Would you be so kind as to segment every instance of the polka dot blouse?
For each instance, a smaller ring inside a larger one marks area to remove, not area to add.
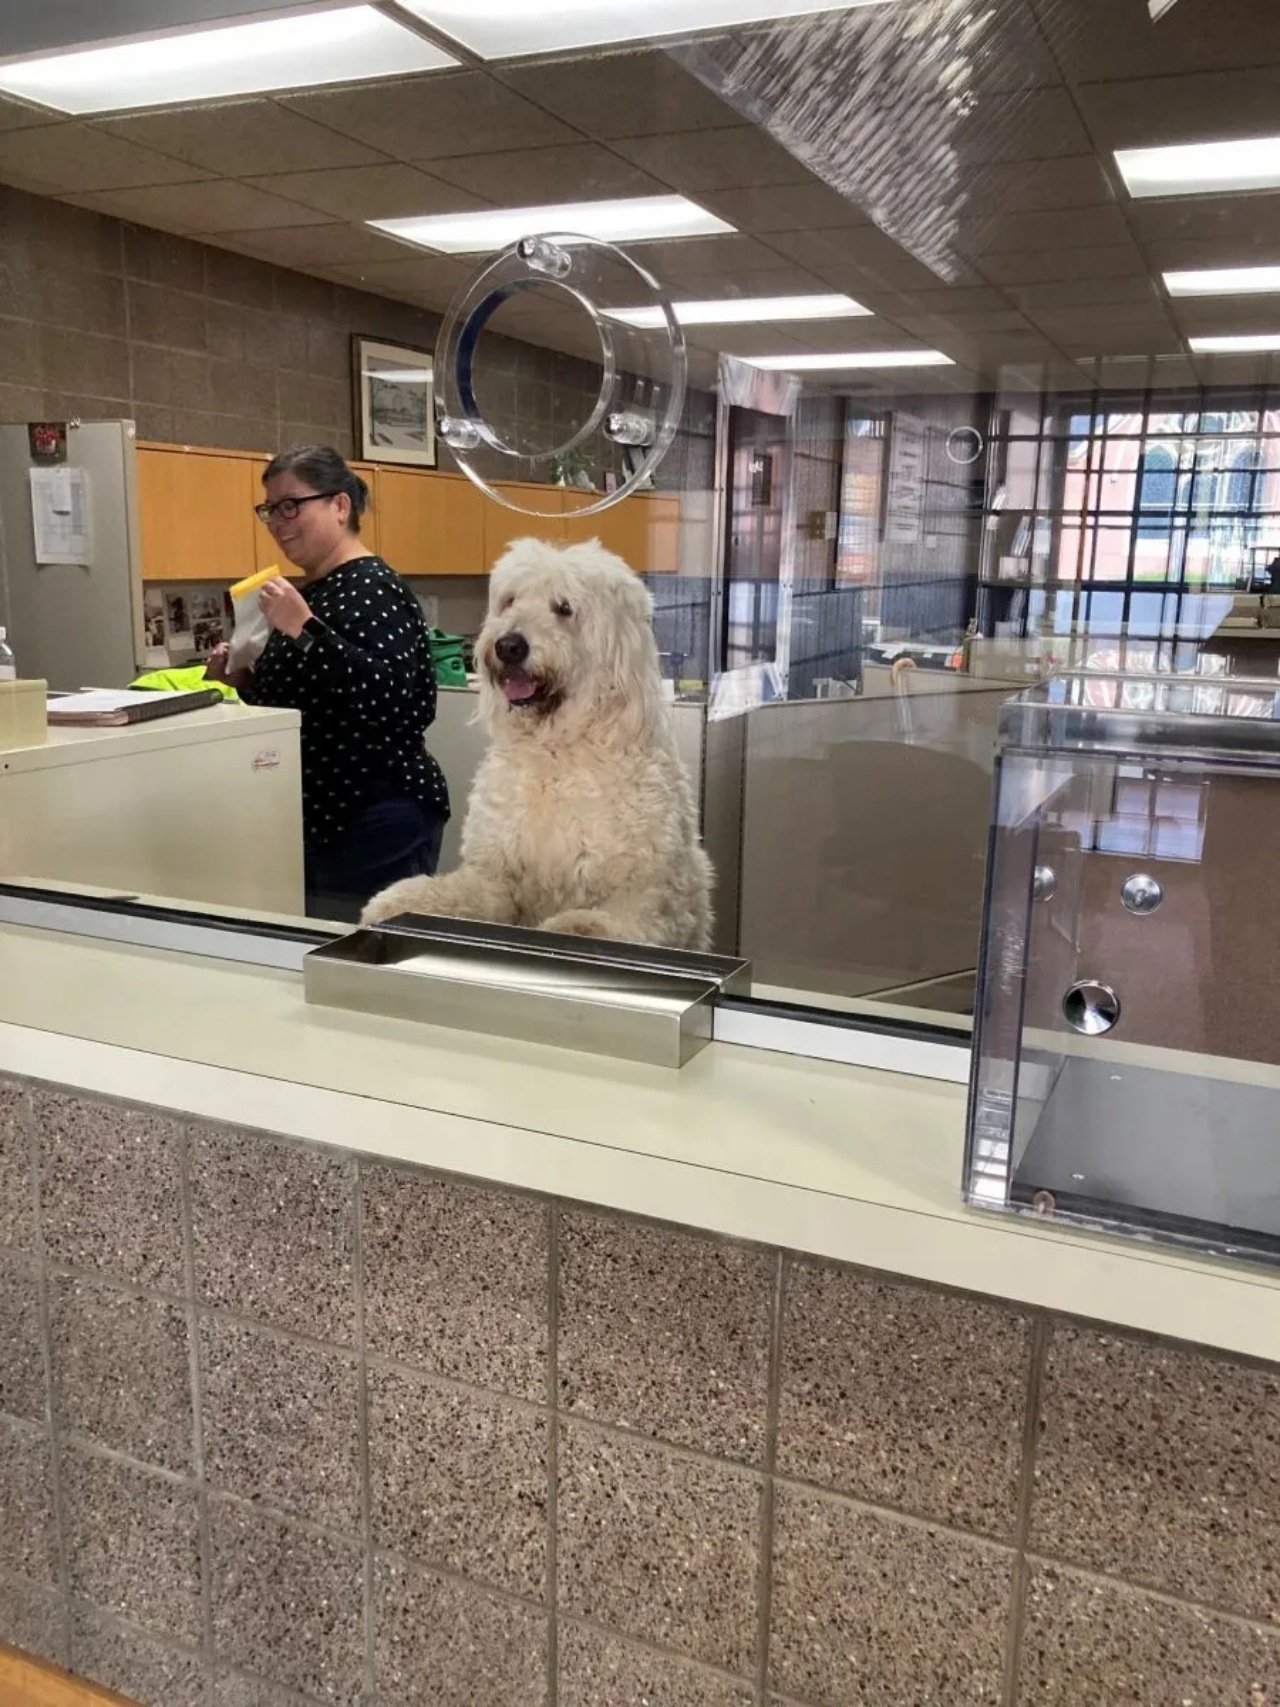
[[[319,847],[337,842],[365,805],[395,795],[415,799],[431,814],[449,816],[446,780],[423,742],[436,711],[436,685],[426,617],[411,590],[382,559],[371,555],[350,560],[302,590],[312,613],[326,629],[306,651],[282,634],[274,631],[240,695],[248,703],[300,711],[304,833],[308,846]]]

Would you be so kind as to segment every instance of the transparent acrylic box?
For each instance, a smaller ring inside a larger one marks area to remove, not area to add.
[[[979,977],[965,1181],[970,1204],[1054,1217],[1212,1252],[1277,1262],[1280,1253],[1280,684],[1191,677],[1077,674],[1054,679],[1011,700],[1000,712],[993,825]]]

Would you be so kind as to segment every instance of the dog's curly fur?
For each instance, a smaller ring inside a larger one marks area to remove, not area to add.
[[[477,642],[481,714],[491,742],[475,779],[463,832],[461,867],[450,875],[400,881],[370,901],[362,918],[367,925],[409,912],[538,927],[546,931],[694,949],[710,946],[713,871],[699,840],[693,793],[674,744],[670,708],[663,696],[649,594],[624,562],[594,542],[561,549],[534,538],[514,542],[492,572],[488,615]],[[528,657],[511,667],[511,636],[528,642]],[[508,661],[497,650],[505,638]]]

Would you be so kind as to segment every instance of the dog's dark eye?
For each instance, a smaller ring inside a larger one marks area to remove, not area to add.
[[[573,613],[572,607],[566,600],[559,600],[553,603],[552,608],[553,613],[558,617],[566,619],[572,617]]]

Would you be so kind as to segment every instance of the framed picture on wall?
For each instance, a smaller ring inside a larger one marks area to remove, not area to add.
[[[434,403],[434,358],[431,352],[412,347],[385,343],[358,335],[353,337],[353,360],[356,408],[356,443],[362,460],[423,467],[436,467]]]

